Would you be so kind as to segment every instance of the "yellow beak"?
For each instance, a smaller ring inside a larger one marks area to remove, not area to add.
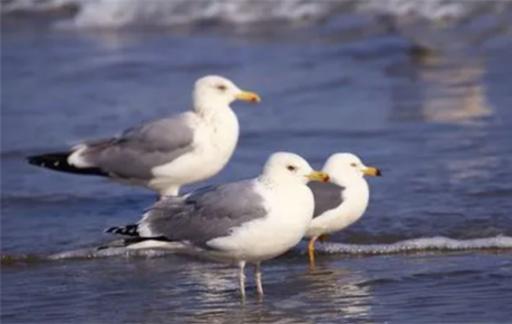
[[[366,167],[368,168],[364,169],[363,174],[367,176],[380,176],[382,175],[381,170],[375,167]]]
[[[243,91],[236,95],[236,99],[238,100],[250,102],[254,103],[258,103],[262,100],[261,99],[258,94],[248,91]]]
[[[328,182],[330,178],[328,174],[324,172],[318,171],[312,171],[309,175],[305,176],[311,181]]]

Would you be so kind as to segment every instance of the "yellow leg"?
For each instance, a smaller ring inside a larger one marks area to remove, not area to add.
[[[319,236],[318,239],[320,242],[324,242],[328,240],[329,240],[330,236],[327,234],[323,234]]]
[[[315,236],[311,238],[308,244],[308,253],[310,266],[313,267],[315,266],[315,243],[318,238],[318,236]]]

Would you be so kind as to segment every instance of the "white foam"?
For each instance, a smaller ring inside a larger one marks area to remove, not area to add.
[[[389,0],[385,1],[375,1],[363,2],[358,9],[373,12],[380,14],[385,14],[395,16],[401,16],[408,17],[415,16],[430,20],[438,20],[453,19],[466,16],[474,7],[469,3],[461,3],[464,1],[448,0],[434,0],[422,1],[400,0]]]
[[[324,4],[316,4],[310,1],[297,0],[263,1],[251,1],[247,0],[231,1],[212,1],[208,0],[198,1],[179,0],[163,1],[115,0],[81,0],[80,4],[81,10],[72,23],[79,27],[90,27],[117,28],[135,25],[166,26],[181,24],[187,24],[211,20],[239,24],[251,23],[269,20],[287,20],[314,19],[325,15],[329,6]]]
[[[228,0],[224,1],[212,0],[152,0],[148,1],[134,0],[15,0],[2,5],[2,13],[17,12],[21,11],[38,13],[49,12],[54,13],[60,9],[73,7],[77,8],[77,13],[71,20],[66,22],[65,26],[72,26],[80,28],[123,28],[133,26],[169,27],[174,25],[199,23],[206,21],[215,21],[236,24],[248,24],[275,21],[295,22],[300,21],[318,21],[354,10],[364,14],[399,16],[415,16],[430,20],[436,20],[448,18],[458,18],[467,16],[478,6],[478,2],[461,0],[437,0],[421,1],[399,0],[371,0],[367,1],[353,0],[332,0],[328,1],[304,0],[257,1],[251,0]]]
[[[316,250],[321,253],[332,254],[371,255],[390,254],[409,252],[436,251],[451,251],[470,250],[493,249],[512,249],[512,237],[506,236],[501,236],[464,240],[459,240],[438,236],[440,237],[423,238],[419,238],[401,241],[389,244],[364,244],[322,243],[317,245]]]
[[[130,249],[126,247],[109,247],[100,249],[96,248],[87,248],[79,249],[68,251],[61,252],[49,255],[46,259],[51,260],[78,259],[87,259],[102,258],[122,256],[128,257],[135,256],[154,257],[158,257],[166,255],[175,253],[175,251],[171,249],[148,249],[142,250]]]
[[[495,237],[483,238],[464,240],[459,240],[443,237],[419,238],[401,241],[389,244],[354,244],[332,243],[318,243],[316,247],[317,252],[324,254],[372,255],[396,254],[410,252],[421,252],[432,251],[445,252],[467,250],[483,250],[488,249],[508,251],[512,249],[512,237],[506,236],[497,236]],[[197,254],[186,245],[179,243],[167,243],[163,244],[158,244],[156,249],[148,248],[156,246],[145,246],[141,245],[136,248],[129,248],[112,244],[100,249],[94,247],[62,252],[50,255],[47,259],[52,260],[102,258],[120,256],[159,257],[171,254],[184,253]],[[305,253],[303,248],[299,251],[297,247],[296,252]]]

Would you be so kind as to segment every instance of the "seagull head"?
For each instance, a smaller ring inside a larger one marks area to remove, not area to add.
[[[203,109],[225,107],[229,106],[233,101],[238,100],[256,103],[262,101],[256,93],[248,91],[242,90],[231,81],[221,76],[210,75],[201,78],[196,81],[193,94],[194,107],[197,109]]]
[[[342,179],[352,177],[358,177],[362,178],[364,176],[381,176],[381,172],[378,168],[370,166],[366,166],[361,160],[360,158],[353,154],[349,153],[337,153],[330,156],[325,165],[323,170],[327,172],[332,176],[333,180],[338,180],[338,182],[344,182]]]
[[[265,164],[263,171],[263,175],[264,177],[273,181],[291,181],[305,184],[310,181],[318,181],[325,182],[329,181],[329,177],[327,173],[313,170],[307,161],[297,154],[285,152],[278,152],[271,155]]]

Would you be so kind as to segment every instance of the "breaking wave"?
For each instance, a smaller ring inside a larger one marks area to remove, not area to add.
[[[442,253],[442,252],[486,250],[491,250],[494,252],[508,252],[512,251],[512,237],[508,236],[497,236],[493,237],[463,240],[440,237],[419,238],[400,241],[388,244],[354,244],[332,243],[322,243],[318,244],[316,249],[318,253],[329,255],[348,255],[361,256],[409,253],[436,252]],[[75,259],[90,259],[114,257],[160,257],[171,254],[181,253],[185,253],[184,246],[178,243],[169,243],[167,248],[134,250],[113,244],[109,244],[101,248],[96,247],[79,249],[51,254],[46,256],[29,254],[19,255],[2,255],[1,262],[2,265],[25,265],[53,261]],[[296,248],[291,254],[301,254],[305,253],[303,249]]]
[[[511,5],[500,1],[431,0],[427,1],[393,0],[333,0],[327,1],[305,0],[256,1],[250,0],[150,0],[146,1],[134,0],[2,0],[2,15],[14,17],[46,16],[59,21],[60,26],[84,28],[123,28],[135,26],[167,27],[176,25],[215,22],[243,25],[270,22],[318,22],[349,13],[353,13],[376,16],[390,16],[395,18],[418,19],[434,21],[464,19],[483,10],[503,11],[503,7]]]
[[[435,251],[444,252],[470,250],[512,250],[512,237],[506,236],[500,236],[485,238],[462,240],[453,239],[439,236],[439,237],[422,238],[410,239],[388,244],[357,244],[327,243],[319,244],[316,250],[322,253],[329,254],[369,255],[393,254],[419,252]]]

